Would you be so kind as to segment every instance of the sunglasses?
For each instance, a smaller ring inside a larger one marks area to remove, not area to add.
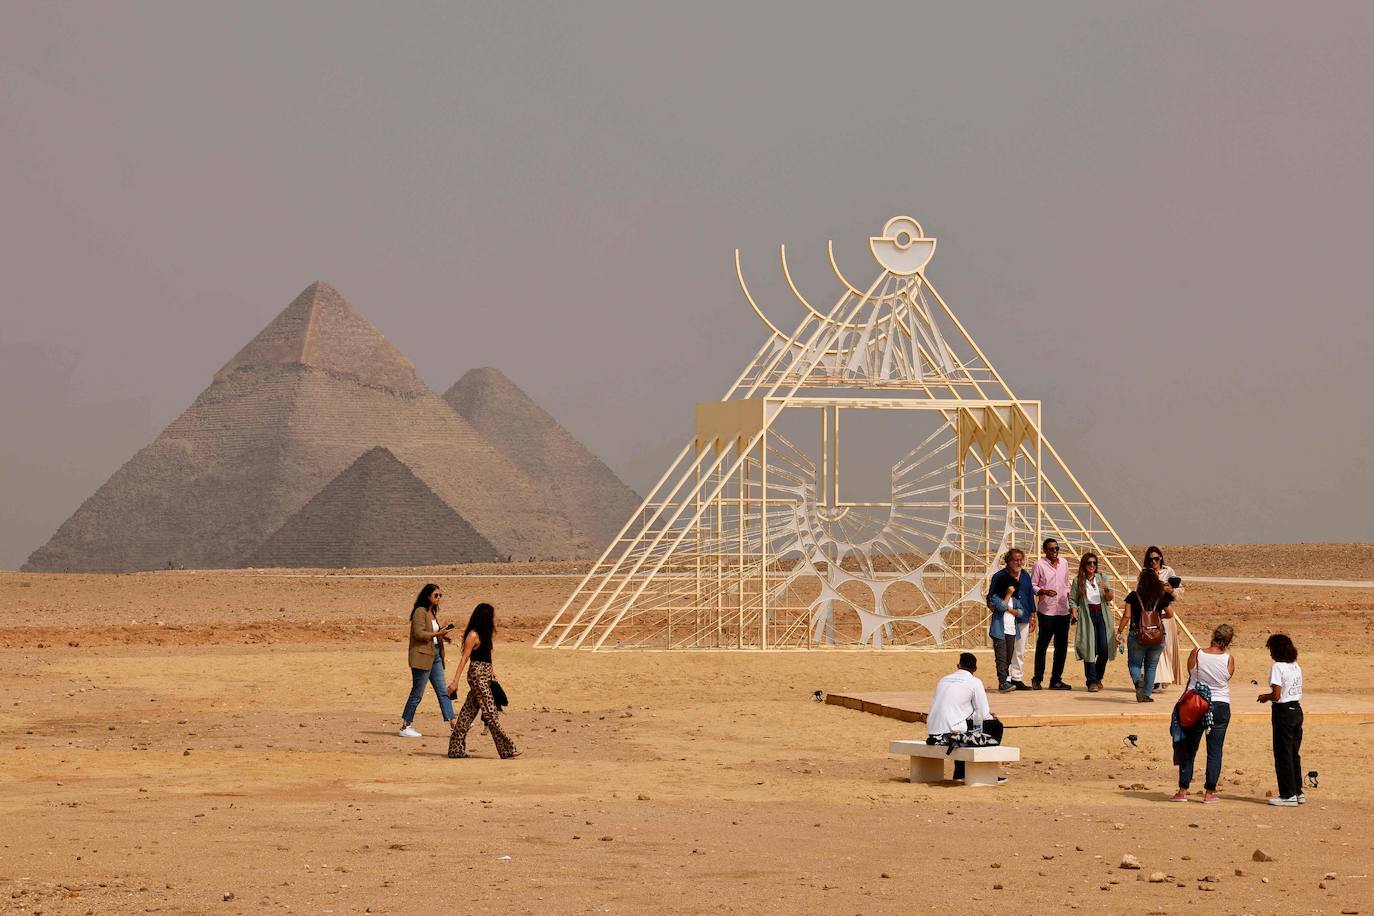
[[[1097,561],[1093,560],[1088,560],[1090,561],[1087,561],[1086,565],[1091,566],[1098,566]]]
[[[435,592],[431,594],[433,599],[439,599],[443,597],[442,593],[439,592]]]
[[[1147,562],[1162,562],[1162,557],[1157,555],[1152,555],[1147,558]]]

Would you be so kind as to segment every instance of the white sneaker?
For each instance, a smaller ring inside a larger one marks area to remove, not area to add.
[[[1296,797],[1299,805],[1302,805],[1306,803],[1306,798],[1305,793],[1299,792]]]
[[[1285,798],[1277,797],[1271,797],[1266,801],[1270,806],[1297,807],[1300,803],[1297,796]]]
[[[406,726],[399,731],[399,736],[405,738],[418,738],[422,737],[422,734],[412,726]]]

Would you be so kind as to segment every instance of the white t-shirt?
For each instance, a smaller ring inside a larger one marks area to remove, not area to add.
[[[1010,598],[1006,603],[1008,610],[1004,612],[1003,621],[1004,636],[1016,636],[1017,613],[1011,609],[1017,607],[1017,603],[1015,598]]]
[[[1302,672],[1300,666],[1296,663],[1275,662],[1272,666],[1269,678],[1269,684],[1280,686],[1280,696],[1277,702],[1291,702],[1300,700],[1302,695]]]
[[[1089,605],[1099,605],[1102,603],[1101,598],[1101,589],[1097,586],[1096,577],[1084,580],[1084,587],[1086,602]]]
[[[440,630],[439,624],[436,618],[431,618],[433,632],[437,634]],[[438,647],[440,643],[439,637],[435,636],[433,640],[435,646]]]
[[[942,678],[938,683],[931,701],[926,723],[928,734],[934,735],[967,732],[967,721],[972,720],[978,725],[992,717],[984,685],[973,674],[961,669]]]

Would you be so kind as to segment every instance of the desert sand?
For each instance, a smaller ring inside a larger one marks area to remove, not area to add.
[[[812,701],[813,690],[892,690],[930,683],[955,665],[952,652],[579,653],[530,649],[529,640],[574,585],[572,563],[333,573],[167,572],[126,575],[0,574],[0,902],[12,913],[503,912],[1045,912],[1068,908],[1100,913],[1374,911],[1374,777],[1367,768],[1374,723],[1358,718],[1308,723],[1303,763],[1322,775],[1300,810],[1265,806],[1274,785],[1267,720],[1240,718],[1228,734],[1221,805],[1164,804],[1175,783],[1166,730],[1142,726],[1132,748],[1119,724],[1009,730],[1023,757],[1001,789],[909,785],[905,761],[885,753],[888,739],[923,735],[923,728]],[[1264,636],[1282,627],[1299,643],[1307,687],[1374,699],[1374,589],[1196,584],[1187,589],[1186,618],[1199,635],[1223,619],[1237,627],[1237,705],[1253,701],[1249,680],[1267,675]],[[416,724],[426,737],[408,742],[394,735],[408,686],[403,627],[414,592],[428,579],[444,585],[446,617],[461,624],[476,600],[493,600],[502,616],[495,669],[513,699],[505,721],[525,755],[505,762],[474,728],[470,760],[450,761],[434,696],[425,697]],[[1171,564],[1187,575],[1374,579],[1374,545],[1165,548]],[[1124,659],[1108,670],[1108,687],[1126,685]],[[1119,868],[1124,853],[1138,857],[1141,870]]]

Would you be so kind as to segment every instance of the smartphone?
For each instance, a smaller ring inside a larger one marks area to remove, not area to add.
[[[451,623],[448,623],[444,628],[444,630],[451,630],[455,628],[455,624]]]

